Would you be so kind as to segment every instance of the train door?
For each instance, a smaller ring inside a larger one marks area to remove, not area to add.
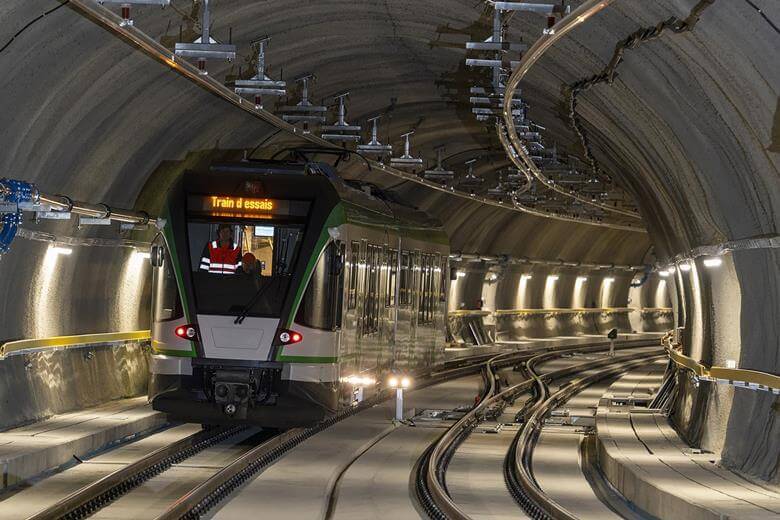
[[[346,373],[354,373],[357,369],[357,364],[359,329],[359,315],[358,311],[359,283],[360,242],[351,240],[347,254],[346,267],[346,301],[342,335],[342,349],[340,358],[344,364],[340,369]]]
[[[383,360],[384,365],[390,365],[396,362],[398,353],[397,348],[397,322],[398,316],[397,312],[398,296],[398,273],[399,253],[398,249],[388,248],[386,255],[386,276],[384,282],[384,306],[388,332],[387,337],[386,354]]]
[[[415,250],[411,255],[410,286],[410,327],[411,357],[410,361],[413,366],[417,366],[421,360],[420,355],[422,346],[420,344],[419,318],[418,314],[420,307],[421,259],[421,254],[419,250]]]
[[[409,366],[411,342],[411,330],[410,303],[411,299],[410,294],[411,289],[410,285],[412,264],[410,251],[405,250],[401,250],[399,263],[398,302],[396,329],[396,362],[399,367],[405,368]]]

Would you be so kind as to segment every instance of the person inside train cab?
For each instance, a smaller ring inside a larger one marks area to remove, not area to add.
[[[230,275],[235,274],[237,269],[241,268],[242,264],[242,257],[240,247],[234,240],[232,227],[228,224],[220,224],[217,233],[217,239],[206,244],[203,250],[201,262],[200,266],[200,270],[215,274],[221,274]]]
[[[254,254],[250,252],[248,252],[243,255],[242,260],[242,269],[243,273],[248,275],[255,276],[259,276],[259,264]]]

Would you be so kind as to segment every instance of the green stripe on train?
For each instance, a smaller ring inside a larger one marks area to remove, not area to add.
[[[346,222],[344,208],[340,202],[333,209],[327,218],[309,259],[301,282],[297,288],[296,293],[291,310],[286,320],[285,327],[290,327],[296,314],[304,293],[305,289],[308,284],[311,275],[318,260],[328,241],[329,237],[328,229],[332,227],[336,227]]]
[[[162,232],[165,238],[165,241],[168,247],[168,253],[170,256],[169,262],[174,273],[177,284],[179,296],[181,300],[183,312],[187,323],[194,322],[191,318],[183,280],[182,267],[179,262],[175,242],[173,236],[173,231],[171,221],[170,209],[166,206],[165,215],[164,213],[165,223]],[[195,342],[189,341],[191,351],[174,354],[162,353],[165,355],[172,355],[182,357],[196,357],[196,353]]]

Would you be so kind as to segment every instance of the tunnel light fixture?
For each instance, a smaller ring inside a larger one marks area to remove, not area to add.
[[[392,376],[388,381],[388,385],[392,388],[400,388],[405,389],[410,387],[412,383],[411,378],[407,376]]]
[[[524,274],[522,275],[521,276],[521,281],[526,281],[532,279],[532,275],[528,274]]]
[[[149,251],[145,251],[137,250],[137,249],[133,251],[133,255],[137,258],[148,260],[151,258],[151,254]]]
[[[65,256],[71,255],[73,251],[72,248],[68,247],[58,246],[54,246],[50,249],[53,253],[61,255],[67,255]]]
[[[691,266],[689,263],[685,262],[686,263],[681,263],[679,266],[680,271],[685,272],[687,272],[691,270]]]
[[[495,273],[491,273],[489,276],[489,280],[492,282],[496,281],[498,279],[498,275]]]
[[[578,276],[576,279],[577,282],[582,283],[586,281],[587,281],[588,277],[586,276]]]
[[[553,282],[558,280],[559,278],[559,276],[557,275],[548,275],[547,279]]]
[[[350,375],[351,376],[341,378],[340,381],[357,387],[364,386],[370,386],[375,384],[376,380],[370,376]]]
[[[703,261],[704,266],[710,268],[719,267],[723,263],[721,258],[719,257],[711,257],[709,258],[705,258]]]
[[[604,284],[610,284],[614,282],[615,280],[615,278],[613,277],[608,277],[604,278]]]
[[[466,273],[464,271],[458,270],[456,274],[458,278],[462,278],[466,276]]]
[[[660,277],[665,278],[669,276],[670,275],[670,271],[668,270],[659,270],[658,273]]]

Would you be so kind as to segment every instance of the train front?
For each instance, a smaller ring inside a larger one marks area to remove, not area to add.
[[[257,167],[259,171],[226,171],[187,175],[170,191],[164,227],[152,246],[153,281],[152,358],[150,389],[154,409],[171,414],[174,418],[207,424],[240,421],[271,427],[290,427],[312,423],[335,411],[338,399],[335,378],[322,377],[322,358],[337,359],[335,331],[322,330],[305,336],[293,321],[312,271],[327,244],[332,242],[327,227],[339,200],[327,178],[303,175],[303,170],[274,173],[276,168]]]

